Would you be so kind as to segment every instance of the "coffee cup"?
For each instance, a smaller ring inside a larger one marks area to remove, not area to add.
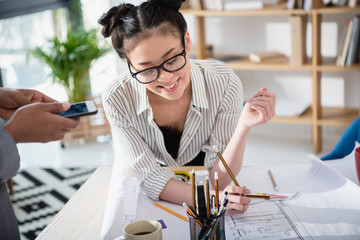
[[[157,221],[153,220],[141,220],[130,223],[124,227],[123,231],[123,235],[115,239],[118,240],[162,240],[162,228],[161,224]]]

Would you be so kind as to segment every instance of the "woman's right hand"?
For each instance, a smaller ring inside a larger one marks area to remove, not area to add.
[[[227,197],[228,201],[229,201],[226,207],[226,213],[229,214],[235,214],[239,213],[241,214],[245,213],[248,208],[251,201],[250,198],[248,198],[243,195],[248,194],[251,192],[251,191],[245,187],[240,187],[232,185],[229,185],[225,187],[225,189],[220,192],[219,197],[220,205],[226,191],[227,193],[228,191]]]

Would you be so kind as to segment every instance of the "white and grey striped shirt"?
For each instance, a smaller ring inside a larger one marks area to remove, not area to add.
[[[234,131],[242,110],[243,92],[241,81],[233,71],[220,62],[211,60],[191,60],[191,70],[192,98],[181,139],[177,158],[173,159],[166,149],[162,132],[154,121],[151,107],[148,101],[145,86],[132,79],[129,73],[122,74],[119,80],[112,83],[103,95],[104,110],[111,125],[113,135],[117,140],[114,151],[119,153],[122,157],[121,161],[126,161],[140,182],[140,186],[153,200],[157,200],[164,187],[170,178],[174,177],[174,173],[160,164],[168,166],[182,166],[189,162],[198,155],[200,151],[206,152],[204,164],[207,169],[212,167],[217,157],[216,153],[210,149],[215,145],[220,151],[224,150]]]

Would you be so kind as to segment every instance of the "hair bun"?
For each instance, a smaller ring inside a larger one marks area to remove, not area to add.
[[[111,34],[114,28],[119,24],[120,24],[123,19],[131,9],[131,8],[135,6],[131,4],[121,4],[121,5],[113,7],[106,13],[105,12],[97,22],[103,26],[102,33],[103,37],[109,37]]]
[[[182,2],[186,1],[184,0],[150,0],[147,2],[161,6],[177,11],[180,9]]]

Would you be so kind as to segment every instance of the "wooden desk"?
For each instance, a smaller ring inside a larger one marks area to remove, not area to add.
[[[58,240],[63,239],[70,240],[74,239],[78,240],[83,239],[90,240],[94,239],[98,240],[100,236],[102,224],[109,189],[112,167],[100,167],[95,171],[83,185],[71,198],[54,218],[40,234],[36,239],[39,240]],[[204,167],[177,167],[175,168],[171,167],[171,169],[181,171],[190,171],[194,168],[196,170],[204,170]]]
[[[52,240],[59,239],[64,239],[68,240],[75,239],[79,240],[84,239],[89,240],[94,239],[98,240],[100,235],[109,186],[112,167],[101,167],[96,170],[76,193],[71,198],[55,217],[39,235],[36,239]]]

